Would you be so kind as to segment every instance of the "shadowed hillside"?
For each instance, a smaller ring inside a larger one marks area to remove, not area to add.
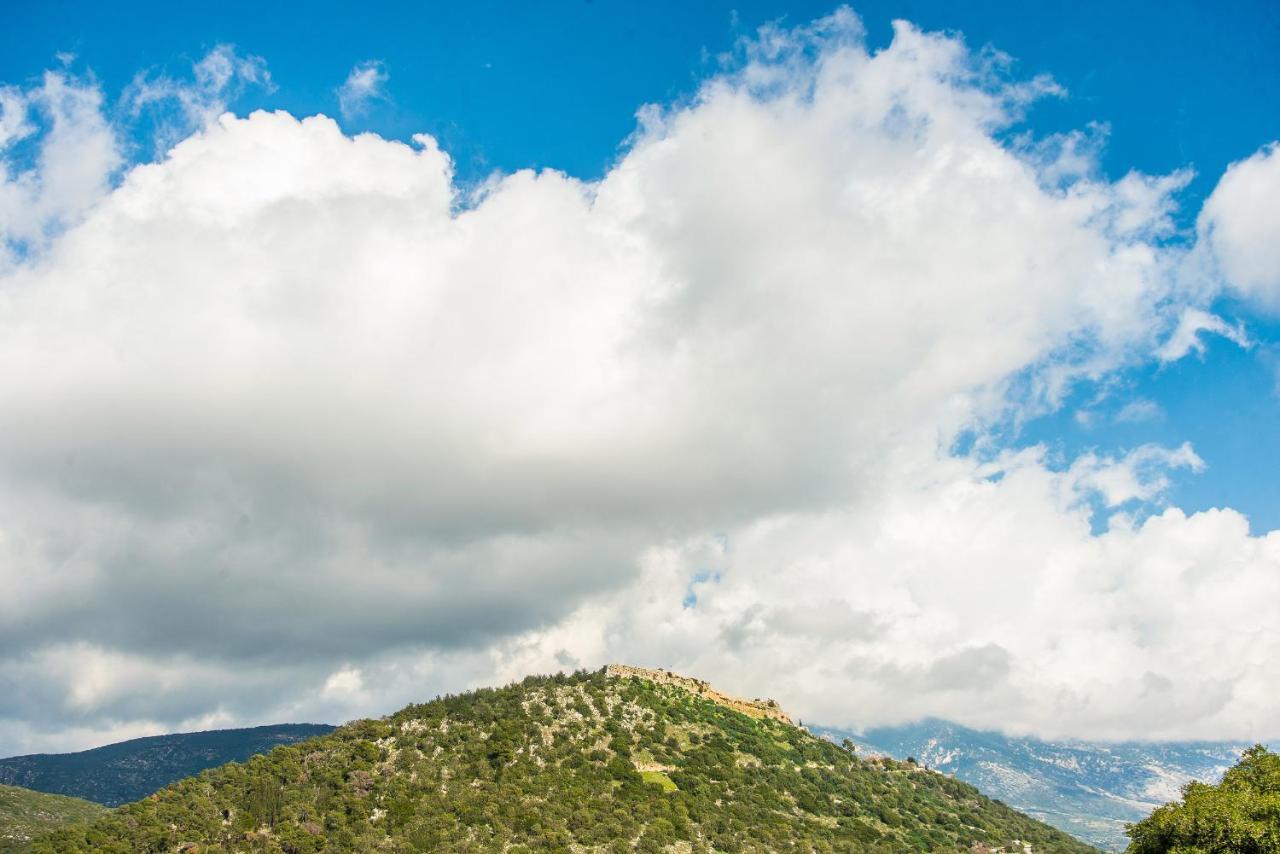
[[[251,728],[165,735],[135,739],[80,752],[61,754],[34,754],[0,759],[0,783],[44,792],[81,798],[110,806],[115,806],[140,799],[175,781],[209,768],[233,761],[242,761],[281,745],[293,743],[332,731],[333,727],[319,724],[283,724]]]

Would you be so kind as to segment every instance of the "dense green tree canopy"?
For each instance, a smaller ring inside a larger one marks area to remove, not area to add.
[[[1245,752],[1239,763],[1228,771],[1218,786],[1192,782],[1184,787],[1181,801],[1162,806],[1147,818],[1129,827],[1128,832],[1132,842],[1127,851],[1132,854],[1280,854],[1280,757],[1259,744]]]

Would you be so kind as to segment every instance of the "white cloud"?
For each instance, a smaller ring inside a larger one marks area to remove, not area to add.
[[[42,251],[48,240],[65,227],[79,221],[108,191],[110,178],[121,163],[118,143],[102,114],[102,95],[92,82],[82,81],[60,72],[46,72],[40,84],[24,91],[9,86],[0,91],[0,276],[25,253]],[[36,134],[35,115],[45,129],[37,141],[34,164],[18,163],[8,149],[14,142]]]
[[[258,56],[241,54],[231,44],[220,44],[191,66],[190,80],[145,72],[138,73],[123,98],[135,118],[145,110],[158,111],[158,128],[155,134],[156,144],[164,150],[194,130],[208,125],[227,110],[227,105],[253,86],[269,92],[275,89],[265,60]]]
[[[635,587],[582,609],[553,629],[531,634],[509,645],[504,676],[549,667],[551,649],[570,649],[589,661],[621,658],[696,671],[751,697],[767,689],[803,719],[856,726],[939,714],[983,727],[1054,736],[1089,735],[1099,738],[1245,737],[1275,730],[1272,662],[1280,647],[1266,603],[1280,595],[1280,534],[1251,538],[1246,519],[1227,509],[1188,516],[1172,508],[1134,527],[1121,517],[1103,534],[1094,536],[1068,477],[1047,472],[1033,457],[1010,460],[999,483],[984,481],[962,461],[934,470],[935,482],[885,483],[867,504],[837,512],[768,518],[735,532],[731,552],[715,556],[712,543],[690,541],[652,552]],[[799,632],[778,618],[780,607],[848,611],[847,621]],[[695,609],[672,607],[695,567],[716,566],[723,580],[701,588]]]
[[[1271,143],[1245,160],[1232,164],[1204,205],[1199,221],[1202,240],[1211,251],[1228,284],[1246,298],[1272,312],[1280,310],[1280,241],[1277,236],[1280,219],[1280,143]]]
[[[1163,362],[1174,362],[1194,351],[1198,355],[1204,355],[1205,345],[1200,333],[1216,334],[1226,338],[1241,347],[1247,348],[1253,346],[1242,323],[1232,326],[1220,317],[1196,307],[1187,307],[1182,310],[1175,328],[1169,336],[1155,351],[1156,358]]]
[[[1187,442],[1175,450],[1153,445],[1144,445],[1134,449],[1118,459],[1101,456],[1093,452],[1083,454],[1074,460],[1064,477],[1064,482],[1082,498],[1092,494],[1099,496],[1106,507],[1115,507],[1134,500],[1151,501],[1166,491],[1169,486],[1167,472],[1175,469],[1186,468],[1194,472],[1203,471],[1204,463]]]
[[[411,145],[342,132],[332,120],[263,112],[208,121],[156,163],[138,167],[45,251],[7,271],[0,294],[0,679],[23,683],[21,696],[0,694],[0,744],[48,742],[37,726],[97,733],[133,721],[312,719],[383,711],[443,688],[613,657],[691,670],[751,695],[774,691],[808,718],[864,725],[926,714],[1073,735],[1239,734],[1247,723],[1280,728],[1266,697],[1277,676],[1276,628],[1238,608],[1273,597],[1277,546],[1230,510],[1187,516],[1172,508],[1139,524],[1114,508],[1158,500],[1172,469],[1201,466],[1192,448],[1139,448],[1117,459],[1087,456],[1056,472],[1036,450],[983,462],[945,452],[960,431],[996,426],[1057,404],[1072,381],[1147,359],[1182,306],[1166,218],[1181,175],[1108,183],[1080,165],[1005,147],[995,137],[1046,83],[1012,83],[953,39],[899,25],[891,47],[871,55],[850,12],[804,29],[766,32],[742,68],[709,81],[687,107],[644,110],[641,128],[614,170],[590,185],[554,172],[501,175],[459,206],[449,158],[425,135]],[[1170,680],[1168,697],[1136,694],[1149,672]],[[1100,501],[1112,512],[1106,533],[1093,534],[1089,509]]]
[[[1086,430],[1090,430],[1097,424],[1098,414],[1096,411],[1088,409],[1078,409],[1073,414],[1073,418],[1080,427]]]
[[[1127,403],[1114,415],[1114,421],[1120,423],[1140,423],[1158,420],[1164,416],[1163,408],[1153,400],[1138,398]]]
[[[385,86],[390,77],[381,61],[369,60],[358,64],[352,68],[343,84],[336,90],[341,114],[345,118],[349,119],[363,114],[374,100],[386,99]]]
[[[331,673],[325,681],[320,693],[322,699],[343,708],[359,709],[367,707],[372,699],[365,687],[363,675],[359,668],[345,666]]]
[[[34,133],[36,128],[29,122],[27,96],[19,88],[4,85],[0,90],[0,150]]]

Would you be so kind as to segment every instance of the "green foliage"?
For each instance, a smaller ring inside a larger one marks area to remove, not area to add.
[[[72,823],[90,821],[105,813],[106,809],[100,805],[79,799],[37,792],[22,788],[0,785],[0,852],[28,851],[28,843],[32,838]]]
[[[202,851],[570,851],[966,851],[975,844],[1011,848],[1015,839],[1030,842],[1037,852],[1080,852],[1092,850],[1067,836],[982,796],[972,787],[924,769],[886,760],[866,761],[784,722],[751,718],[672,686],[584,672],[528,679],[517,685],[436,699],[381,720],[359,721],[315,739],[202,773],[116,811],[90,827],[64,830],[39,841],[37,851],[170,851],[195,844]]]
[[[1127,850],[1131,854],[1213,854],[1230,852],[1242,854],[1280,854],[1280,757],[1259,744],[1245,752],[1238,764],[1228,771],[1219,785],[1214,786],[1192,781],[1183,788],[1181,801],[1162,806],[1147,818],[1126,828],[1132,841]]]
[[[678,788],[668,775],[661,771],[642,771],[641,776],[645,783],[657,785],[665,791],[676,791]]]

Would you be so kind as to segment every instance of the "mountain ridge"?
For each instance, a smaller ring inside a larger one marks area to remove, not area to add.
[[[333,731],[332,725],[302,723],[167,734],[137,738],[72,753],[39,753],[0,758],[0,783],[47,793],[80,798],[113,807],[140,799],[177,780],[230,761],[241,761],[279,745],[292,743]]]
[[[1053,741],[974,729],[937,718],[927,718],[910,724],[873,728],[862,732],[819,726],[814,730],[835,741],[849,738],[865,755],[911,756],[937,770],[951,774],[1029,814],[1106,850],[1122,850],[1128,843],[1124,825],[1147,817],[1155,808],[1178,797],[1181,786],[1188,781],[1216,782],[1249,745],[1243,742],[1095,742],[1078,739]]]
[[[125,805],[90,826],[64,829],[36,842],[39,852],[163,850],[245,850],[530,851],[535,850],[682,852],[803,850],[1088,852],[1094,849],[979,793],[974,787],[908,763],[862,759],[772,714],[752,716],[733,707],[729,695],[689,689],[686,677],[653,679],[603,670],[532,677],[501,688],[486,688],[407,707],[384,718],[353,722],[330,733],[184,779],[137,803]]]

